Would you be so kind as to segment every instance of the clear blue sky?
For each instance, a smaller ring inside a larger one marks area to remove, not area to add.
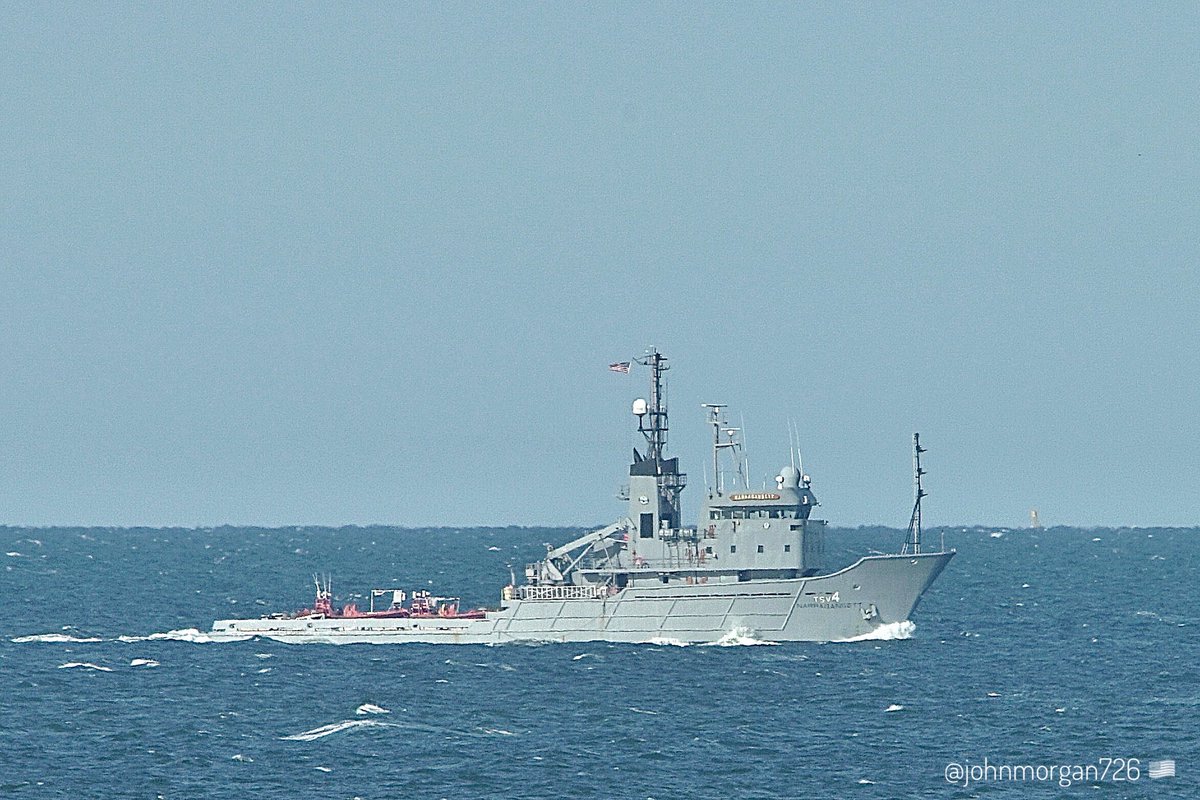
[[[1200,201],[1200,13],[1194,3],[648,4],[10,4],[0,22],[0,517],[9,524],[590,524],[612,520],[633,439],[629,402],[643,391],[645,372],[625,378],[605,369],[655,344],[671,358],[672,445],[691,475],[686,517],[698,508],[707,438],[700,402],[725,402],[746,419],[752,473],[759,481],[787,460],[787,418],[795,418],[824,516],[837,524],[905,524],[911,500],[910,433],[919,429],[929,448],[930,523],[1024,525],[1033,506],[1048,524],[1200,524]]]

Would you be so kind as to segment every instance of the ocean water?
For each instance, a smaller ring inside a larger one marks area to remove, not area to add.
[[[1200,627],[1196,622],[1200,530],[947,530],[958,555],[918,607],[908,639],[847,643],[771,645],[743,632],[716,646],[601,645],[597,644],[474,646],[388,645],[288,645],[258,640],[216,645],[202,635],[214,619],[298,608],[312,600],[311,573],[332,573],[335,597],[343,602],[376,586],[426,587],[463,596],[465,605],[495,604],[511,563],[517,568],[578,531],[557,529],[34,529],[0,528],[0,796],[40,798],[398,798],[545,797],[602,798],[1200,797]],[[899,530],[831,530],[828,549],[834,562],[901,544]],[[1149,778],[1149,763],[1175,760],[1176,777]]]

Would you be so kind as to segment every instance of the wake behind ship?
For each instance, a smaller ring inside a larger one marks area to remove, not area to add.
[[[373,590],[371,609],[334,608],[330,586],[318,581],[315,605],[294,614],[275,614],[256,619],[214,621],[212,638],[229,640],[258,636],[289,642],[371,643],[500,643],[518,641],[578,642],[583,641],[703,643],[738,635],[773,641],[832,641],[871,637],[907,622],[923,594],[952,558],[955,551],[922,552],[920,539],[921,477],[919,440],[914,436],[917,491],[908,537],[900,554],[868,555],[842,570],[821,571],[826,522],[810,516],[817,502],[808,477],[792,463],[779,470],[772,490],[752,491],[745,485],[726,491],[721,476],[722,455],[739,465],[737,431],[723,423],[722,405],[706,404],[713,433],[713,485],[703,500],[696,527],[683,526],[680,499],[687,480],[676,459],[666,457],[668,417],[665,393],[666,357],[653,350],[636,362],[650,369],[650,396],[632,403],[645,448],[632,451],[625,518],[548,551],[543,559],[526,567],[524,584],[504,586],[499,608],[459,611],[457,600],[418,592],[410,599],[401,589]],[[375,609],[375,597],[392,598],[386,608]],[[627,372],[628,362],[611,366]]]

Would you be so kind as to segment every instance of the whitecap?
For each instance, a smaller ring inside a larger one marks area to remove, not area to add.
[[[101,642],[103,639],[96,637],[75,637],[67,634],[55,633],[46,634],[30,635],[13,638],[9,641],[16,643],[88,643]]]
[[[677,639],[666,637],[654,637],[646,641],[647,643],[656,646],[666,646],[685,647],[689,646],[689,643]]]
[[[1001,696],[1000,693],[994,692],[988,692],[986,697],[992,698],[996,698]]]
[[[314,769],[321,772],[328,773],[332,771],[332,769],[328,767],[324,766],[315,766]]]
[[[359,706],[356,710],[356,714],[360,715],[377,714],[387,714],[391,713],[390,710],[374,704],[366,703]]]
[[[595,655],[590,653],[584,653],[573,656],[572,661],[579,661],[590,657],[594,659]]]
[[[293,741],[311,741],[351,729],[366,727],[396,727],[394,724],[372,720],[345,720],[343,721],[322,726],[303,732],[287,736],[281,737],[282,740]]]
[[[151,668],[160,666],[159,662],[155,660],[146,658],[135,658],[130,661],[130,667],[144,667]]]
[[[504,729],[482,728],[482,731],[487,734],[494,734],[498,735],[511,736],[516,735],[512,732]]]
[[[886,713],[902,711],[905,707],[899,704],[890,704],[885,710]]]
[[[990,535],[991,538],[1000,538],[1004,535],[1003,532],[992,532]]]
[[[859,779],[857,783],[861,785],[875,785],[875,782],[865,778],[863,779]]]
[[[501,550],[502,549],[496,546],[492,546],[487,549],[490,551],[497,552]]]
[[[629,707],[628,710],[635,713],[647,715],[659,715],[660,712],[633,707]]]
[[[83,668],[97,671],[112,672],[112,668],[88,662],[69,662],[59,665],[58,669],[77,668]]]
[[[272,671],[272,667],[264,667],[256,670],[256,674],[264,674],[268,673]]]
[[[904,621],[882,624],[867,633],[845,639],[833,640],[837,642],[855,642],[873,640],[881,640],[885,641],[910,639],[917,628],[914,623],[908,620]]]
[[[265,659],[272,658],[274,654],[268,653],[256,653],[254,657],[261,659]]]
[[[253,763],[253,759],[250,757],[239,753],[232,756],[231,759],[232,760],[244,763]]]
[[[10,552],[6,552],[6,556],[11,557],[20,557],[23,555],[19,552],[13,551],[8,551]]]

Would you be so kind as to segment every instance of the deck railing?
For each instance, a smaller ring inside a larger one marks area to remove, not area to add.
[[[519,599],[526,600],[562,600],[601,599],[607,597],[609,592],[607,586],[584,586],[568,585],[528,586],[517,587],[516,594]]]

